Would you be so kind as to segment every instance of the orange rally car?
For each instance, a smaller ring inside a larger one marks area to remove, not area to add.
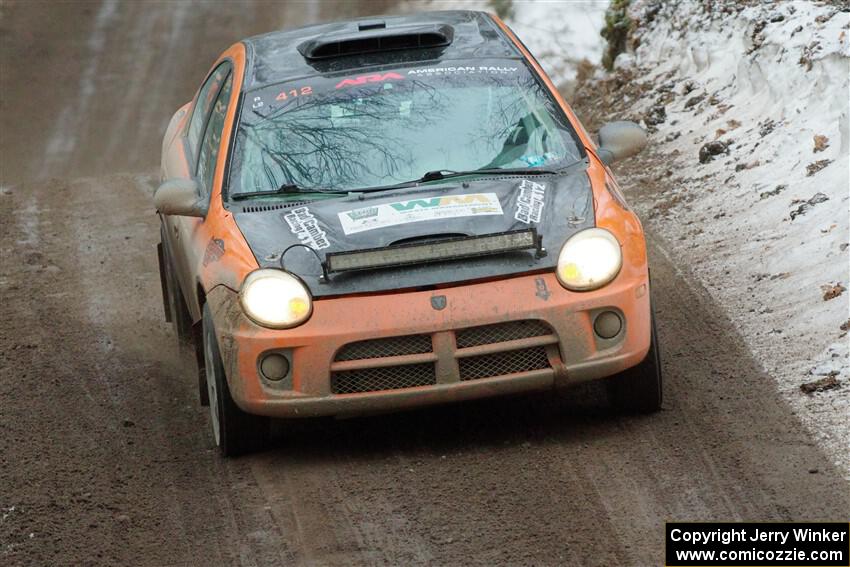
[[[162,151],[162,184],[153,197],[161,220],[160,269],[167,319],[174,323],[179,340],[197,354],[201,401],[209,405],[214,439],[225,456],[256,449],[268,435],[269,419],[366,413],[558,387],[608,377],[612,402],[621,409],[652,412],[661,405],[662,379],[652,312],[644,235],[639,220],[625,203],[607,165],[642,149],[647,139],[636,124],[622,122],[604,125],[595,144],[522,42],[496,16],[470,11],[449,11],[323,24],[249,38],[228,48],[213,66],[192,102],[179,109],[168,124]]]

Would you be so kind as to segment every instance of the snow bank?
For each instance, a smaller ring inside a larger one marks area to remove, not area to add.
[[[654,89],[641,98],[633,110],[653,129],[658,152],[673,155],[668,174],[674,177],[675,192],[663,194],[650,213],[653,228],[660,232],[731,316],[756,355],[809,428],[850,478],[850,372],[847,331],[850,291],[831,298],[842,287],[850,288],[848,269],[848,204],[850,137],[848,114],[850,63],[850,15],[827,4],[798,1],[740,7],[718,3],[706,7],[694,0],[664,3],[637,0],[629,11],[639,24],[632,38],[639,44],[631,61],[635,75],[652,82]],[[802,393],[800,386],[832,375],[840,386],[809,394]]]
[[[569,90],[569,85],[575,79],[578,65],[585,60],[595,65],[599,64],[606,44],[600,33],[604,25],[604,16],[609,0],[574,0],[570,1],[532,0],[514,0],[514,16],[507,22],[538,60],[555,84],[564,91]]]

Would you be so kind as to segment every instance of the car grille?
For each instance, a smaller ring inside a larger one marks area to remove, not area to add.
[[[432,351],[431,336],[419,334],[361,341],[347,344],[338,352],[334,360],[341,361],[360,360],[374,358],[381,358],[404,355],[428,353]]]
[[[530,348],[459,359],[459,366],[460,380],[465,381],[493,377],[528,371],[551,368],[545,348],[541,346]]]
[[[542,321],[536,320],[522,320],[504,323],[474,327],[460,330],[456,332],[457,348],[463,348],[491,344],[533,337],[549,335],[553,334],[552,329]]]
[[[342,347],[334,358],[334,364],[343,368],[331,371],[331,393],[336,394],[353,394],[436,385],[438,364],[447,364],[442,373],[455,375],[450,381],[468,381],[551,368],[547,347],[557,350],[557,335],[543,320],[521,320],[456,330],[442,331],[433,335],[454,334],[454,341],[449,341],[453,346],[452,355],[457,364],[455,372],[452,359],[435,362],[421,362],[423,355],[433,355],[432,335],[422,334],[372,339],[350,343]],[[541,338],[546,344],[518,345],[511,341]],[[485,355],[467,350],[482,346],[489,351]],[[386,358],[398,357],[398,364],[393,364]],[[416,360],[404,359],[411,356],[420,358]],[[356,362],[358,367],[350,368],[352,362]],[[505,343],[504,349],[499,349],[500,343]]]
[[[331,377],[331,391],[335,394],[347,394],[386,390],[392,390],[431,385],[436,384],[436,376],[433,362],[422,364],[402,365],[389,367],[369,368],[348,371],[334,372]]]

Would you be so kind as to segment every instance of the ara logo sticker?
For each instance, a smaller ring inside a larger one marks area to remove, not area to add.
[[[204,267],[211,263],[219,260],[223,256],[225,249],[224,240],[216,238],[211,238],[205,250],[204,257],[202,263]]]
[[[360,76],[352,79],[344,79],[337,84],[335,88],[338,89],[346,87],[364,85],[368,83],[381,82],[389,80],[403,80],[404,76],[393,72],[389,72],[383,74],[379,73]]]
[[[297,236],[301,243],[314,249],[318,250],[330,247],[330,243],[325,232],[320,226],[317,220],[307,207],[299,207],[282,216],[289,226],[293,234]]]
[[[539,223],[542,217],[542,213],[545,203],[545,185],[527,180],[523,180],[520,185],[520,194],[517,200],[516,211],[514,217],[516,220],[526,224],[535,223]]]
[[[375,229],[423,221],[484,215],[502,215],[503,211],[497,195],[493,193],[478,193],[480,194],[455,195],[418,199],[389,203],[337,213],[344,232],[347,235]]]

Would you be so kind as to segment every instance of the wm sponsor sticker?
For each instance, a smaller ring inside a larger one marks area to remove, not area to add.
[[[502,215],[503,211],[497,195],[493,193],[478,193],[474,194],[422,198],[377,205],[338,213],[344,233],[348,235],[370,230],[423,221],[484,215]]]

